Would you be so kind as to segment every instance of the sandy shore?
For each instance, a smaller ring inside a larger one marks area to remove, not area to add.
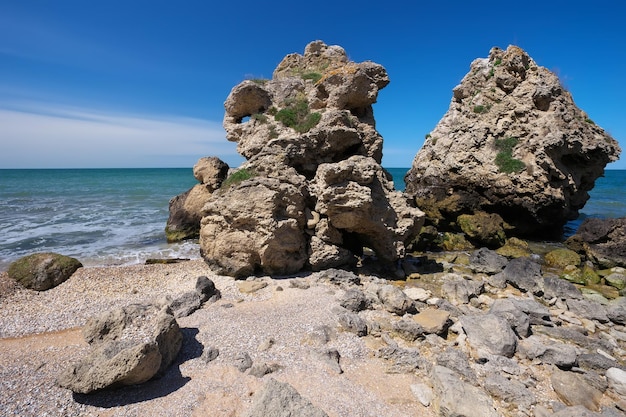
[[[267,283],[266,287],[252,293],[242,293],[233,278],[214,275],[201,260],[175,264],[80,268],[66,283],[45,292],[25,290],[12,283],[5,273],[0,274],[0,405],[3,415],[38,416],[239,416],[250,406],[252,396],[269,377],[288,382],[305,397],[332,416],[434,416],[434,410],[421,405],[411,391],[411,385],[419,382],[417,375],[388,373],[385,362],[372,354],[382,340],[372,337],[360,338],[351,333],[338,331],[336,309],[343,290],[336,286],[304,277],[297,278],[309,288],[294,288],[288,279],[254,278]],[[206,275],[214,281],[223,296],[220,300],[178,320],[184,334],[183,348],[177,360],[164,377],[142,385],[81,396],[56,386],[55,378],[68,364],[86,352],[88,346],[82,339],[80,328],[88,318],[118,306],[155,300],[168,295],[173,296],[194,288],[196,277]],[[260,378],[240,372],[233,364],[237,355],[247,352],[255,363],[275,364],[280,370]],[[342,374],[315,353],[323,348],[336,348],[341,354]],[[200,355],[210,347],[220,349],[217,360],[207,363]],[[323,343],[315,336],[323,326],[332,329],[330,341]]]

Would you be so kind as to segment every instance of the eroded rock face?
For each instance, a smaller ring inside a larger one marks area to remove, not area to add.
[[[290,54],[278,65],[271,80],[247,80],[233,88],[225,103],[224,126],[228,140],[237,142],[237,149],[247,160],[219,191],[212,194],[204,208],[200,237],[201,255],[221,273],[242,277],[255,273],[288,274],[304,269],[317,270],[354,265],[364,246],[373,249],[379,259],[390,264],[404,256],[405,247],[419,232],[424,215],[401,193],[394,190],[390,175],[380,166],[382,155],[382,138],[375,128],[372,106],[380,91],[390,82],[383,66],[371,62],[355,63],[349,61],[343,48],[316,41],[307,45],[304,55]]]
[[[447,223],[452,222],[461,214],[471,214],[480,210],[501,215],[505,222],[514,227],[510,234],[534,237],[561,237],[563,224],[578,217],[578,212],[585,204],[596,179],[601,176],[607,163],[617,160],[620,150],[617,142],[575,105],[571,95],[561,84],[557,76],[545,68],[538,66],[521,48],[510,46],[505,50],[493,47],[488,57],[472,62],[470,71],[453,90],[453,97],[448,111],[427,138],[422,149],[418,153],[406,178],[406,192],[415,198],[419,207],[431,218]]]

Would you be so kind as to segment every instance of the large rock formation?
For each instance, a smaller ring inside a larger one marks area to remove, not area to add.
[[[318,269],[353,265],[365,246],[373,249],[380,260],[390,264],[404,256],[405,245],[418,234],[424,215],[399,192],[394,190],[390,175],[380,165],[382,157],[382,138],[375,128],[372,105],[376,101],[378,92],[390,82],[383,66],[371,62],[355,63],[349,61],[343,48],[316,41],[307,45],[304,55],[290,54],[278,65],[271,80],[247,80],[233,88],[225,103],[224,125],[228,140],[237,142],[238,152],[248,160],[212,194],[205,206],[200,235],[201,252],[205,260],[223,273],[240,277],[255,273],[288,274],[307,268]]]
[[[601,176],[607,163],[617,160],[620,150],[618,143],[575,105],[571,95],[561,84],[557,76],[545,68],[538,66],[520,47],[510,46],[505,50],[493,48],[487,58],[473,60],[469,72],[453,90],[453,97],[448,111],[431,133],[427,135],[423,148],[418,152],[406,177],[406,192],[413,197],[430,218],[453,224],[459,215],[482,211],[499,214],[513,229],[512,234],[539,237],[560,237],[563,225],[569,220],[577,218],[578,212],[585,204],[596,179]]]

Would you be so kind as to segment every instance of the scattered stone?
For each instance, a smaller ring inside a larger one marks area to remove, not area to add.
[[[340,360],[341,356],[337,349],[333,348],[323,348],[315,351],[316,355],[327,365],[335,372],[342,375],[343,371],[340,365]]]
[[[261,390],[255,393],[251,406],[243,415],[243,417],[291,417],[296,416],[319,417],[329,417],[326,413],[313,405],[310,401],[302,397],[292,386],[287,383],[280,382],[270,378]]]
[[[338,319],[340,327],[344,330],[350,332],[354,333],[360,337],[366,336],[368,333],[368,328],[365,320],[361,318],[358,314],[348,311],[339,314]]]
[[[482,365],[483,371],[487,374],[501,373],[503,372],[509,375],[515,376],[519,376],[522,372],[519,364],[516,359],[512,358],[508,358],[503,356],[493,355],[489,355],[484,358],[488,361]]]
[[[252,367],[253,363],[253,362],[249,354],[245,353],[246,352],[241,352],[235,356],[233,365],[242,372],[244,372],[248,369]]]
[[[534,294],[541,293],[544,288],[544,280],[541,271],[540,265],[535,262],[531,259],[522,257],[511,260],[500,274],[496,274],[496,276],[502,275],[504,280],[522,291]]]
[[[274,338],[270,337],[268,337],[258,346],[258,350],[261,351],[266,351],[270,349],[275,343],[275,342]]]
[[[369,302],[366,296],[363,291],[357,288],[351,288],[346,291],[343,296],[339,302],[341,306],[349,310],[354,312],[358,312],[367,309],[369,306]]]
[[[379,299],[387,311],[402,316],[407,313],[416,313],[415,303],[399,288],[390,284],[381,286],[377,292]]]
[[[462,230],[473,244],[477,246],[486,246],[490,248],[498,248],[504,245],[506,240],[505,228],[505,224],[501,216],[496,213],[488,213],[481,211],[477,211],[472,214],[463,214],[457,217],[457,223]]]
[[[465,304],[469,303],[470,299],[476,297],[484,292],[484,283],[467,279],[457,274],[450,273],[443,277],[444,282],[441,288],[442,294],[448,301],[454,304]]]
[[[485,390],[494,397],[508,404],[515,405],[518,409],[530,411],[531,406],[537,402],[535,395],[520,381],[510,379],[498,373],[494,373],[487,376],[484,382]]]
[[[443,352],[436,356],[436,364],[451,370],[463,377],[468,382],[476,380],[476,375],[470,365],[468,356],[460,350],[452,348],[446,348]]]
[[[57,384],[74,392],[85,394],[110,387],[141,384],[164,372],[177,356],[182,344],[182,333],[170,309],[161,305],[149,304],[134,304],[110,311],[98,317],[89,319],[83,328],[83,337],[92,349],[87,355],[61,373],[57,380]]]
[[[174,299],[169,302],[169,306],[173,313],[175,318],[187,317],[188,316],[197,310],[202,306],[201,297],[199,293],[195,291],[189,291],[179,295]]]
[[[308,332],[303,342],[303,343],[316,346],[320,346],[324,345],[330,341],[334,338],[334,331],[328,326],[324,325],[313,328],[312,331]]]
[[[489,313],[505,318],[515,333],[520,337],[528,337],[530,333],[530,317],[525,313],[514,303],[512,299],[496,299],[490,307]]]
[[[535,335],[532,335],[527,338],[520,341],[518,346],[518,350],[521,355],[531,360],[538,358],[545,363],[555,365],[562,369],[569,369],[574,366],[577,360],[577,350],[569,344],[562,343]]]
[[[268,286],[267,282],[261,281],[248,280],[242,281],[237,282],[237,286],[240,292],[249,294],[260,290]]]
[[[607,313],[607,316],[612,322],[623,325],[626,325],[626,300],[625,296],[615,300],[609,303],[606,309]]]
[[[358,275],[350,271],[343,270],[339,269],[330,268],[316,273],[312,275],[318,279],[331,283],[336,285],[343,286],[350,288],[354,286],[360,285],[361,281]]]
[[[218,300],[221,296],[220,292],[215,286],[214,282],[206,276],[198,276],[195,287],[196,292],[200,295],[201,302],[212,302]]]
[[[279,364],[273,363],[267,363],[256,363],[252,365],[249,369],[248,374],[260,378],[265,375],[276,372],[281,368]]]
[[[578,355],[577,360],[577,366],[582,369],[591,370],[599,372],[604,372],[613,367],[618,367],[618,363],[614,359],[598,353],[587,353]]]
[[[626,370],[615,367],[611,367],[606,372],[606,377],[608,381],[609,387],[619,395],[626,398]]]
[[[569,309],[571,311],[575,314],[580,317],[605,323],[609,321],[606,310],[600,303],[585,299],[568,299],[566,302]]]
[[[293,279],[289,281],[289,285],[291,288],[295,288],[305,290],[310,288],[310,284],[304,280],[300,279]]]
[[[404,349],[396,345],[394,346],[386,346],[377,350],[377,356],[389,362],[389,365],[386,371],[387,373],[396,374],[412,373],[421,368],[425,368],[427,365],[426,361],[420,357],[419,349],[415,348]]]
[[[72,274],[79,268],[83,266],[77,259],[55,253],[36,253],[20,258],[9,265],[8,276],[26,288],[38,291],[44,291],[57,286],[71,277]]]
[[[508,258],[531,257],[531,252],[529,246],[527,242],[521,239],[514,237],[512,237],[506,241],[505,245],[495,250],[497,253]]]
[[[413,318],[423,329],[425,333],[441,335],[443,338],[447,332],[448,328],[451,324],[450,313],[446,311],[442,310],[429,308],[422,311],[413,317]]]
[[[421,404],[426,407],[429,407],[432,401],[433,401],[434,395],[433,391],[431,387],[425,384],[421,383],[417,383],[410,386],[412,392]]]
[[[486,248],[482,248],[473,252],[470,258],[470,265],[474,271],[479,273],[494,274],[502,271],[508,263],[508,259],[492,250]]]
[[[622,267],[626,267],[626,217],[601,219],[589,217],[585,219],[579,227],[575,235],[571,236],[565,243],[574,250],[580,250],[584,252],[587,258],[605,268],[612,268],[616,266]]]
[[[497,417],[500,415],[494,407],[493,400],[481,389],[461,380],[457,374],[451,370],[439,365],[435,365],[431,373],[431,379],[433,386],[435,395],[433,401],[435,408],[441,416],[489,417]]]
[[[406,295],[412,300],[421,302],[425,302],[432,297],[432,292],[426,289],[421,288],[417,287],[408,287],[403,290]]]
[[[551,251],[545,255],[544,259],[547,266],[559,269],[561,270],[570,265],[577,266],[581,264],[581,259],[579,255],[575,252],[571,250],[563,248],[559,248]]]
[[[570,406],[576,406],[580,405],[592,411],[599,411],[600,407],[600,402],[602,398],[602,392],[591,386],[581,375],[570,372],[554,369],[551,376],[551,383],[554,390],[558,397],[566,404]]]
[[[607,284],[612,286],[618,289],[619,290],[623,290],[626,286],[626,275],[617,273],[612,273],[604,277],[605,280]]]
[[[219,349],[214,347],[209,347],[202,352],[201,358],[204,362],[208,363],[216,359],[219,355]]]
[[[543,292],[544,298],[549,299],[553,298],[566,299],[582,299],[582,294],[580,290],[575,286],[571,283],[565,280],[557,278],[545,276],[543,280]]]
[[[480,315],[466,315],[459,318],[464,331],[467,335],[469,344],[481,354],[487,353],[509,357],[513,356],[515,352],[517,343],[517,339],[509,324],[505,319],[494,314],[489,313]]]
[[[423,337],[427,331],[423,328],[420,324],[413,320],[404,318],[393,323],[392,327],[392,331],[397,335],[406,341],[413,342],[418,339]]]

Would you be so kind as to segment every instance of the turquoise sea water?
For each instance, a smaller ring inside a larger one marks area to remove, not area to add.
[[[78,258],[85,266],[142,263],[148,258],[180,257],[199,258],[197,242],[167,244],[163,230],[167,221],[169,199],[197,184],[190,168],[174,169],[112,169],[0,170],[0,271],[6,270],[11,262],[20,257],[34,252],[53,251]],[[605,177],[598,179],[589,201],[583,210],[580,219],[569,224],[568,229],[572,233],[584,217],[626,217],[626,170],[612,170],[606,172]],[[397,189],[403,190],[406,168],[390,168]]]

